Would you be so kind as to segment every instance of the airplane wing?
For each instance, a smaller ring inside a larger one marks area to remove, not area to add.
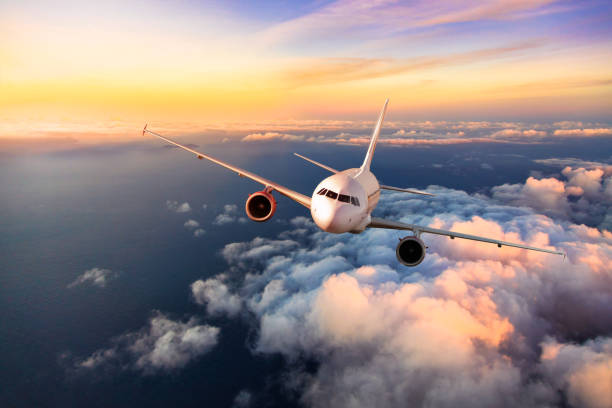
[[[371,221],[367,228],[375,228],[392,229],[413,231],[417,235],[421,233],[427,233],[439,235],[448,236],[452,239],[459,238],[472,240],[489,243],[497,244],[498,247],[506,246],[519,248],[554,254],[566,256],[563,252],[538,248],[520,244],[503,241],[455,232],[410,224],[403,223],[395,221],[390,221],[375,217],[372,217]]]
[[[167,142],[196,155],[198,159],[206,159],[230,170],[237,173],[239,176],[248,178],[261,184],[268,188],[270,188],[287,197],[310,209],[311,205],[311,198],[260,176],[225,162],[206,154],[194,150],[169,139],[155,132],[148,130],[146,124],[143,130],[143,136],[145,132],[155,136]]]
[[[435,196],[435,194],[433,194],[416,190],[401,188],[385,185],[380,185],[380,189],[390,190],[409,193],[414,194],[429,196]]]

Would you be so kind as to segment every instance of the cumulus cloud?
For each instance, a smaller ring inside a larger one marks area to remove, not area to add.
[[[560,343],[553,339],[548,338],[542,344],[542,369],[553,382],[556,388],[565,392],[571,405],[576,407],[597,408],[603,408],[612,406],[612,338],[598,338],[588,341],[583,344]]]
[[[239,296],[258,332],[254,348],[255,352],[281,354],[289,361],[316,361],[315,370],[302,371],[299,364],[290,365],[290,378],[299,378],[302,402],[310,406],[399,406],[484,406],[609,406],[609,389],[592,378],[608,379],[612,373],[610,362],[612,283],[612,233],[581,225],[555,221],[528,208],[502,204],[496,199],[438,187],[430,187],[437,200],[424,200],[399,193],[384,194],[376,215],[561,250],[569,254],[565,262],[562,257],[436,236],[423,236],[429,247],[427,257],[418,268],[407,269],[396,261],[394,252],[398,231],[370,230],[358,235],[337,235],[322,233],[304,216],[292,221],[292,228],[273,239],[261,238],[226,245],[222,253],[229,266],[227,274],[218,278],[232,296]],[[577,358],[563,357],[571,354],[582,355]]]
[[[207,313],[211,315],[219,315],[226,314],[229,316],[234,316],[240,312],[242,306],[242,302],[239,296],[230,293],[228,286],[224,283],[225,275],[220,275],[215,278],[204,280],[197,280],[191,284],[191,291],[196,303],[206,306]]]
[[[591,168],[578,167],[574,168],[567,166],[560,172],[567,180],[561,180],[553,177],[538,179],[530,176],[524,184],[506,184],[492,188],[492,196],[498,201],[511,204],[528,206],[546,214],[564,218],[572,221],[607,229],[612,229],[612,166],[599,166],[595,162]]]
[[[88,357],[76,363],[76,369],[92,369],[105,365],[110,365],[143,372],[145,374],[151,374],[162,371],[171,371],[179,369],[211,350],[217,344],[219,332],[218,328],[212,326],[199,324],[198,318],[191,318],[186,322],[172,320],[161,312],[157,312],[150,319],[147,326],[138,331],[125,334],[112,340],[113,347],[97,350]]]
[[[300,141],[304,139],[304,136],[300,136],[296,135],[280,133],[276,132],[267,132],[265,133],[252,133],[244,137],[242,141],[248,142],[261,141],[279,140],[288,141]]]
[[[192,219],[188,219],[184,224],[185,228],[189,229],[193,229],[198,228],[200,224],[199,223],[198,221]]]
[[[223,210],[223,212],[217,215],[213,221],[213,224],[219,226],[224,225],[238,221],[237,222],[243,223],[247,221],[245,217],[237,217],[237,211],[238,207],[234,204],[225,204]]]
[[[184,213],[189,212],[191,211],[191,207],[189,203],[188,202],[180,203],[177,201],[167,200],[166,203],[168,210],[178,213]]]
[[[198,238],[204,235],[205,235],[206,231],[205,230],[201,228],[197,228],[194,232],[194,236]]]
[[[248,390],[241,390],[236,396],[233,403],[232,407],[237,408],[246,408],[250,406],[251,406],[252,395],[251,394]]]
[[[81,285],[88,284],[102,288],[106,286],[108,282],[117,278],[120,273],[98,267],[87,270],[73,281],[66,287],[71,288]]]

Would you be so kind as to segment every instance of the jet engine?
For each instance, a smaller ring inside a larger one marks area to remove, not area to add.
[[[245,208],[247,216],[253,221],[262,222],[266,221],[272,217],[276,209],[276,201],[269,191],[265,190],[250,194],[246,202]]]
[[[425,257],[426,247],[422,240],[415,236],[408,236],[401,239],[396,248],[396,255],[398,260],[403,264],[411,267],[420,264]]]

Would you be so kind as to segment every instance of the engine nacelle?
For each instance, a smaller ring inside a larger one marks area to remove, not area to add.
[[[398,260],[403,264],[410,267],[415,266],[421,263],[425,257],[426,247],[422,240],[415,236],[408,236],[403,238],[402,238],[396,248],[396,255]]]
[[[246,202],[245,208],[247,216],[252,220],[258,222],[264,222],[271,218],[275,212],[276,208],[276,202],[273,196],[268,192],[264,190],[251,194],[248,198]]]

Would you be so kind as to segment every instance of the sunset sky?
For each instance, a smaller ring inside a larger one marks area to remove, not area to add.
[[[425,119],[514,120],[608,120],[612,113],[612,6],[606,1],[499,0],[490,2],[470,1],[285,2],[232,1],[215,3],[190,1],[94,2],[55,0],[40,2],[27,0],[0,4],[0,85],[0,138],[32,137],[31,129],[52,128],[79,129],[121,122],[127,129],[145,122],[212,124],[241,121],[250,122],[296,119],[373,119],[385,98],[391,98],[389,120]]]
[[[0,407],[100,407],[435,408],[612,408],[612,0],[572,0],[254,1],[142,0],[0,0]],[[418,266],[406,267],[397,257],[398,244],[412,232],[367,227],[362,233],[331,234],[318,228],[309,209],[260,184],[142,132],[143,127],[216,158],[295,191],[313,198],[329,172],[292,155],[296,152],[340,171],[363,163],[379,111],[390,98],[371,168],[380,184],[429,192],[430,197],[385,190],[370,216],[413,225],[428,254]],[[274,219],[251,223],[244,209],[249,196],[263,189],[276,197]],[[424,226],[557,251],[563,256],[423,233]]]

